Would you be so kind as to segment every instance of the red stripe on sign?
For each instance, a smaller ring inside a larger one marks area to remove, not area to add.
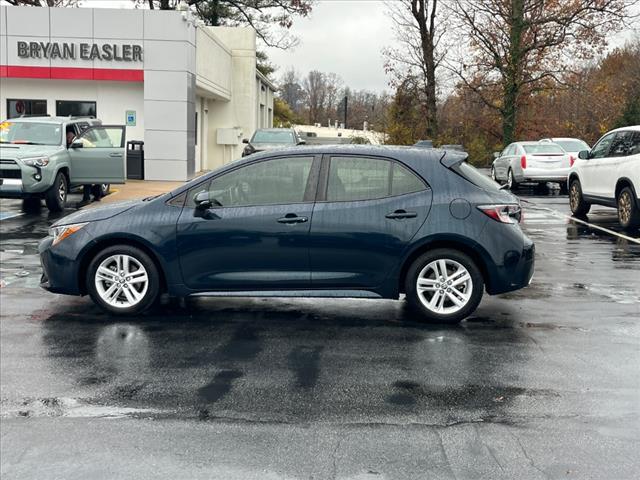
[[[65,67],[20,66],[6,65],[0,65],[0,78],[24,78],[55,79],[82,80],[120,81],[131,82],[144,82],[144,71],[133,69],[104,69]]]

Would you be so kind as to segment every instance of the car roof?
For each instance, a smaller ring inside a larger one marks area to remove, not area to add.
[[[93,121],[98,122],[97,118],[89,117],[65,117],[53,116],[55,117],[47,116],[31,116],[27,117],[19,117],[8,119],[6,121],[15,122],[23,122],[46,123],[53,123],[57,124],[62,123],[68,123],[80,121],[86,121],[90,122]]]
[[[557,141],[579,141],[583,142],[585,141],[579,138],[569,137],[548,137],[541,140],[551,140],[552,142]]]
[[[640,125],[632,125],[630,126],[622,127],[608,131],[606,134],[614,132],[622,131],[626,131],[630,130],[635,131],[640,131]]]

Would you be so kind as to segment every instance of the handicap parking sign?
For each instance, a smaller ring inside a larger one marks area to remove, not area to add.
[[[126,110],[126,125],[129,126],[136,126],[136,111],[132,111],[128,110],[127,112]]]

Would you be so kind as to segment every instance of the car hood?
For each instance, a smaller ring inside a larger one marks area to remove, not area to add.
[[[53,224],[53,227],[78,223],[91,222],[105,220],[125,212],[143,203],[142,199],[133,201],[119,202],[102,207],[92,208],[78,211],[59,220]]]
[[[10,144],[0,144],[0,157],[3,158],[19,158],[17,159],[28,158],[38,156],[45,156],[52,155],[64,149],[61,145],[32,145]]]

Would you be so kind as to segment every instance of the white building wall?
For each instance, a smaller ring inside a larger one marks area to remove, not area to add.
[[[53,117],[56,113],[56,100],[96,101],[97,117],[102,120],[104,124],[124,125],[126,110],[133,110],[137,112],[136,126],[129,126],[126,130],[126,140],[143,140],[145,132],[144,119],[143,85],[138,83],[80,81],[32,79],[1,78],[0,83],[0,118],[7,118],[6,106],[8,98],[47,100],[47,113]]]

